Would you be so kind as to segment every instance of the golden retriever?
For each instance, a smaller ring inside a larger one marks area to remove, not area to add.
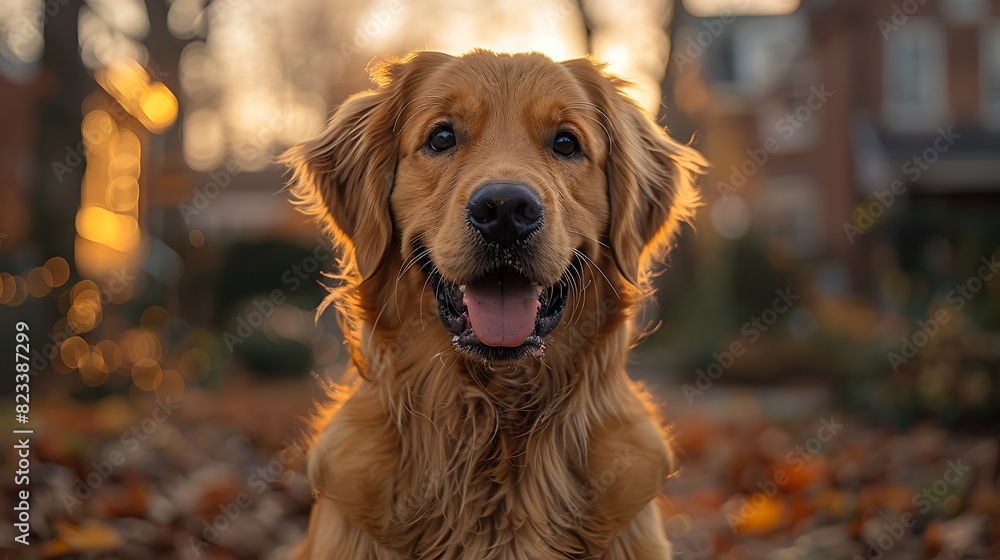
[[[636,337],[635,312],[650,293],[650,269],[698,202],[694,182],[706,163],[696,151],[673,140],[621,91],[623,84],[587,58],[557,63],[540,54],[500,54],[479,50],[460,57],[424,51],[377,64],[371,71],[378,87],[344,101],[320,136],[292,148],[283,159],[293,168],[292,192],[307,209],[318,215],[344,250],[337,273],[342,283],[330,291],[357,374],[319,421],[307,468],[317,496],[301,557],[312,559],[663,559],[671,556],[656,500],[673,468],[672,457],[654,408],[625,372],[626,356]]]

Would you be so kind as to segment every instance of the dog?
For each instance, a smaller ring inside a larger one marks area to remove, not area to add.
[[[370,71],[377,88],[351,96],[336,110],[323,133],[290,149],[283,158],[292,170],[290,189],[299,205],[323,223],[342,250],[328,302],[334,304],[356,373],[316,421],[318,431],[308,457],[308,471],[316,496],[301,559],[663,559],[671,556],[657,500],[675,464],[664,429],[647,394],[625,374],[626,357],[637,336],[637,313],[652,293],[651,277],[681,223],[690,220],[699,200],[695,183],[707,164],[697,151],[674,140],[621,91],[625,85],[589,58],[556,63],[542,54],[498,54],[478,49],[459,57],[436,52],[418,52],[374,64]]]

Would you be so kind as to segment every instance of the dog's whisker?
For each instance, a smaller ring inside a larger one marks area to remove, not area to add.
[[[400,325],[404,322],[400,314],[400,310],[398,302],[398,292],[399,282],[404,274],[411,266],[422,258],[429,251],[425,250],[419,255],[413,255],[418,251],[419,245],[409,252],[410,253],[400,266],[400,270],[395,280],[393,288],[393,300],[397,315]]]
[[[599,120],[588,115],[580,115],[595,122],[603,128],[606,134],[609,144],[608,154],[612,154],[614,147],[614,138],[617,133],[614,128],[613,120],[609,118],[607,114],[598,106],[591,102],[575,102],[567,105],[563,112],[572,107],[582,106],[591,109],[604,118],[604,121],[608,123],[607,126]],[[611,129],[609,132],[609,126]]]
[[[402,106],[393,122],[392,133],[396,134],[403,129],[401,127],[399,131],[397,131],[397,125],[399,120],[407,107],[414,102],[425,99],[434,98],[439,99],[447,103],[449,103],[447,99],[441,96],[433,95],[423,95],[425,96],[414,97]],[[417,109],[417,112],[414,116],[419,113],[419,111],[431,105],[432,104],[425,104]]]
[[[613,292],[615,294],[616,298],[621,299],[621,298],[614,286],[608,277],[600,267],[592,259],[582,252],[578,250],[573,251],[586,262],[591,267],[596,269],[606,281]]]
[[[611,249],[608,245],[603,242],[595,237],[588,235],[581,231],[571,228],[573,227],[566,226],[567,231],[593,241],[601,246],[606,249]]]
[[[419,296],[418,301],[419,314],[421,323],[421,330],[426,332],[426,325],[424,324],[423,301],[423,295],[431,276],[437,272],[437,267],[432,264],[432,268],[431,273],[427,275],[421,288]]]
[[[427,109],[433,105],[430,104],[426,104],[420,106],[416,108],[414,114],[412,115],[405,121],[400,129],[405,128],[408,123],[415,118],[419,116],[421,112]]]
[[[585,308],[585,287],[582,276],[583,272],[580,267],[574,267],[568,276],[568,282],[571,295],[574,295],[573,304],[568,321],[571,324],[575,324],[579,316]]]

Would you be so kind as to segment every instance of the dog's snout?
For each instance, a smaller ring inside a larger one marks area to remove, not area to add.
[[[543,205],[537,193],[528,185],[512,182],[490,182],[477,189],[471,197],[467,206],[469,223],[481,233],[486,240],[497,244],[505,248],[524,238],[540,227],[543,214]]]

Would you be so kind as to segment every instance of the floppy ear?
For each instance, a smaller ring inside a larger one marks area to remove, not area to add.
[[[398,137],[394,128],[397,119],[427,63],[447,54],[425,52],[412,54],[402,59],[390,59],[373,66],[370,77],[379,85],[376,89],[359,93],[349,98],[335,111],[324,132],[317,137],[294,146],[282,156],[282,161],[293,169],[291,188],[293,195],[308,213],[316,214],[333,233],[335,241],[349,250],[362,281],[371,278],[379,268],[388,252],[394,230],[388,202],[394,182],[398,148]]]
[[[616,264],[623,277],[632,284],[641,288],[647,283],[649,268],[656,259],[661,258],[681,222],[690,220],[700,202],[695,183],[707,164],[703,156],[689,146],[676,142],[649,115],[621,91],[628,83],[604,73],[601,66],[586,58],[563,62],[588,93],[592,102],[603,112],[610,138],[610,144],[606,167],[611,213],[609,239]]]

